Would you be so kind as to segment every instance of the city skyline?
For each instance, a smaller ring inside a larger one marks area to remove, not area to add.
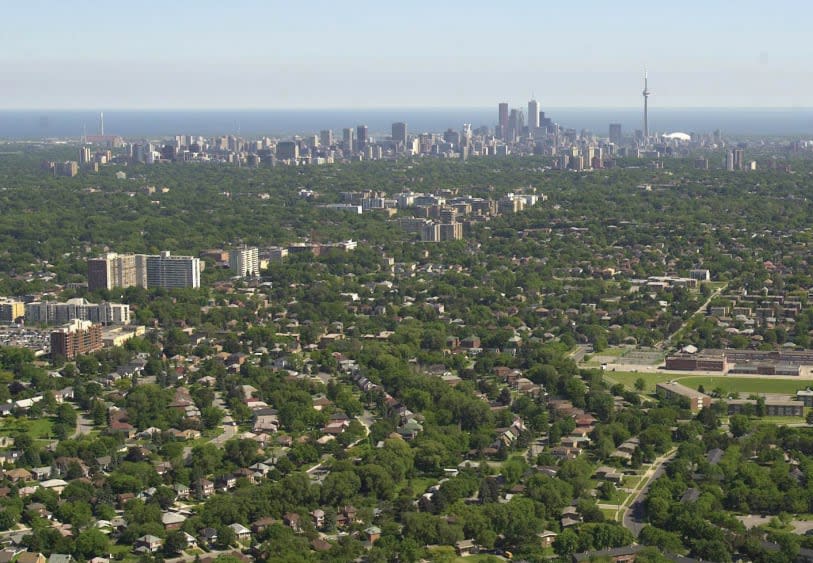
[[[589,0],[577,16],[566,6],[516,1],[500,7],[511,26],[493,25],[501,17],[493,5],[480,2],[431,4],[421,0],[406,6],[386,6],[359,0],[351,11],[327,2],[315,2],[306,19],[280,2],[235,1],[227,10],[208,0],[190,6],[147,1],[142,9],[129,11],[126,19],[87,0],[66,4],[43,0],[6,6],[6,48],[0,56],[1,109],[199,109],[449,107],[485,107],[496,99],[529,100],[533,94],[543,107],[639,107],[640,73],[647,66],[658,93],[650,102],[658,107],[813,107],[813,80],[805,65],[813,53],[804,24],[813,7],[780,0],[768,12],[753,0],[742,2],[735,11],[726,5],[689,0],[680,10],[652,10],[649,4],[636,0],[620,8]],[[348,32],[354,40],[340,40]]]

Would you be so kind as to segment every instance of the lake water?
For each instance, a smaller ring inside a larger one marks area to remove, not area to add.
[[[104,110],[105,132],[133,139],[158,137],[184,134],[203,135],[238,134],[247,138],[263,135],[282,136],[317,133],[323,129],[332,129],[339,138],[342,128],[366,124],[371,136],[389,135],[392,122],[403,121],[407,123],[409,132],[441,132],[449,128],[460,129],[463,123],[471,123],[474,128],[484,125],[493,127],[497,120],[496,103],[494,108],[406,108],[341,110],[337,109],[293,110]],[[650,108],[650,131],[655,132],[688,132],[707,133],[718,129],[728,135],[753,135],[768,136],[789,135],[813,138],[813,108],[739,108],[731,109],[709,108],[654,108]],[[80,138],[84,128],[90,136],[98,131],[99,115],[97,111],[39,110],[0,110],[0,139]],[[621,122],[625,136],[642,127],[642,110],[634,108],[542,108],[551,119],[564,128],[585,129],[607,137],[609,122]]]

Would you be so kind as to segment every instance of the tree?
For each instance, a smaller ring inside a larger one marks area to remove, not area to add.
[[[231,527],[226,526],[222,526],[217,528],[217,537],[216,546],[220,549],[227,549],[236,542],[236,535],[234,531]]]
[[[736,438],[744,435],[750,430],[750,421],[747,416],[740,414],[735,414],[730,417],[729,422],[729,426],[732,433]]]
[[[75,554],[79,557],[85,559],[89,559],[100,554],[104,554],[109,553],[110,542],[107,536],[99,530],[95,528],[90,528],[80,532],[75,541]]]
[[[634,385],[635,388],[639,393],[644,391],[646,384],[645,380],[640,377],[635,380]]]
[[[180,554],[187,546],[187,541],[183,531],[177,530],[169,533],[165,540],[163,548],[164,554],[168,556],[175,556]]]
[[[205,429],[212,429],[218,427],[221,423],[225,414],[222,409],[212,406],[206,406],[201,411],[201,421]]]

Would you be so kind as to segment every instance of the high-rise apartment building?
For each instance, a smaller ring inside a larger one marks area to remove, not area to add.
[[[257,247],[244,247],[243,248],[232,250],[229,255],[229,266],[239,277],[253,277],[259,275],[259,252]]]
[[[177,288],[200,288],[200,258],[188,256],[172,256],[169,251],[163,251],[158,255],[147,256],[147,288],[159,287],[168,289]]]
[[[333,144],[333,134],[332,130],[321,130],[320,133],[320,145],[325,148],[330,148]]]
[[[23,301],[6,300],[1,302],[0,303],[0,323],[12,323],[24,316],[25,310]]]
[[[88,260],[88,286],[91,291],[98,289],[111,289],[115,287],[140,287],[147,288],[162,287],[167,288],[190,287],[195,288],[200,287],[200,262],[198,258],[187,256],[173,256],[167,250],[159,255],[129,254],[121,255],[110,253],[102,257]]]
[[[71,323],[55,331],[50,334],[51,352],[52,357],[62,357],[69,360],[75,359],[79,355],[90,353],[98,350],[103,347],[101,327],[90,322],[77,319]]]
[[[90,148],[86,146],[82,146],[79,150],[79,165],[85,165],[91,162],[91,152]]]
[[[108,253],[102,257],[88,260],[88,282],[89,290],[104,289],[111,289],[115,287],[147,287],[146,255]]]
[[[392,124],[392,140],[398,142],[402,143],[403,146],[406,147],[407,139],[407,124],[403,122],[397,122]]]
[[[25,303],[24,308],[25,322],[30,325],[45,324],[63,324],[71,322],[76,319],[84,320],[105,325],[114,324],[130,324],[131,317],[129,305],[105,302],[99,303],[91,303],[82,298],[73,298],[64,303],[48,301]]]

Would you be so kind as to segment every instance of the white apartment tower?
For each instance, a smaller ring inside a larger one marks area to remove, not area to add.
[[[230,251],[229,260],[230,267],[239,277],[254,277],[259,275],[259,257],[258,248],[254,247],[244,247]]]

